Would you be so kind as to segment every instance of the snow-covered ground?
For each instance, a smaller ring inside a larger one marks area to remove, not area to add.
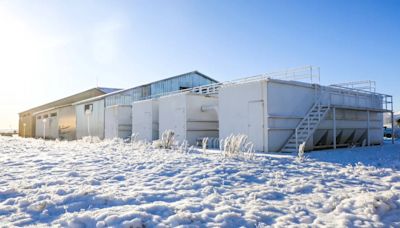
[[[251,160],[240,158],[223,158],[220,154],[195,152],[185,153],[174,151],[150,149],[136,144],[125,144],[117,140],[93,143],[81,141],[71,142],[62,142],[0,137],[0,226],[22,226],[26,225],[43,226],[96,227],[155,227],[173,227],[181,225],[188,227],[257,227],[285,227],[301,224],[308,226],[341,227],[400,227],[400,144],[364,148],[344,149],[308,153],[306,161],[299,163],[293,155],[278,155],[256,156]]]

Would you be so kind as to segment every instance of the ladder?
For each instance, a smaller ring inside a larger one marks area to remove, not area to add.
[[[299,146],[302,142],[307,142],[308,140],[313,134],[330,109],[330,105],[322,105],[319,98],[311,108],[306,115],[300,122],[297,126],[294,132],[290,137],[284,146],[282,147],[281,152],[298,152]]]

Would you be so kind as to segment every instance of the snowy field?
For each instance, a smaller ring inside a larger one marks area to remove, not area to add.
[[[203,154],[201,150],[189,153],[152,149],[135,144],[125,144],[117,140],[92,143],[82,141],[62,142],[0,137],[0,226],[8,227],[12,226],[91,227],[175,227],[180,225],[184,227],[288,227],[303,224],[307,227],[400,227],[400,144],[370,147],[308,153],[305,162],[298,162],[294,155],[278,155],[256,156],[251,160],[243,158],[225,158],[216,153]]]

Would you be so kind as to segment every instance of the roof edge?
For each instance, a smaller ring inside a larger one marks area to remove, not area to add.
[[[105,89],[114,89],[118,91],[123,89],[112,88],[104,87],[93,87],[93,88],[88,89],[74,94],[69,96],[65,97],[55,100],[51,101],[41,105],[37,106],[34,107],[21,112],[18,112],[18,115],[28,112],[33,110],[50,104],[54,102],[61,101],[59,100],[67,99],[80,94],[88,92],[92,90],[96,90],[102,93],[107,94],[102,90],[101,90],[102,88]],[[72,103],[71,104],[72,106]]]

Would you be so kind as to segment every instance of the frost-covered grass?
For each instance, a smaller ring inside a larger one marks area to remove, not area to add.
[[[46,226],[105,227],[109,226],[120,227],[172,227],[180,225],[218,227],[262,227],[266,226],[285,227],[292,225],[339,227],[400,227],[400,144],[379,147],[344,149],[309,153],[306,160],[299,162],[295,155],[256,155],[253,159],[225,157],[217,153],[204,153],[200,150],[183,153],[178,150],[153,149],[144,143],[124,143],[120,140],[104,141],[91,140],[71,142],[62,142],[0,137],[0,227],[32,225]]]

